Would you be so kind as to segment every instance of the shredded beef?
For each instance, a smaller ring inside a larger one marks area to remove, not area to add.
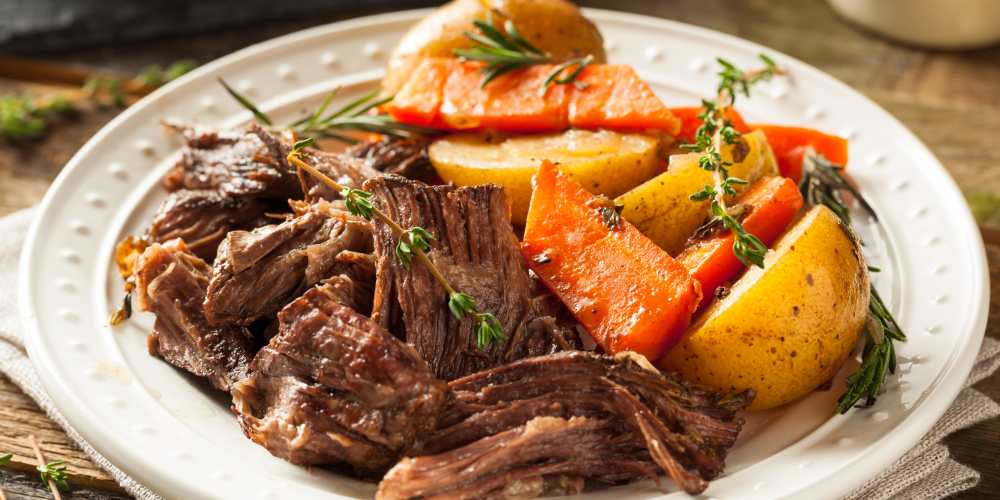
[[[221,194],[234,197],[259,197],[283,201],[290,198],[299,198],[302,194],[293,168],[286,161],[287,148],[280,139],[253,122],[239,130],[219,131],[189,124],[167,123],[168,128],[181,133],[186,140],[186,144],[174,166],[166,175],[163,182],[168,191],[183,189],[202,190],[207,189],[216,190]]]
[[[379,140],[362,142],[345,151],[346,155],[363,160],[366,166],[380,172],[400,175],[414,180],[432,180],[436,175],[427,153],[427,148],[431,140],[424,138],[415,138],[411,139],[403,138],[386,137]]]
[[[458,321],[449,310],[447,293],[423,265],[403,266],[395,256],[397,239],[387,224],[374,222],[376,269],[375,295],[372,318],[416,348],[418,353],[429,363],[438,377],[448,380],[514,360],[578,347],[578,339],[574,330],[560,327],[553,319],[558,313],[550,300],[536,300],[540,293],[536,284],[530,277],[508,218],[507,199],[501,187],[493,185],[458,188],[447,186],[430,186],[390,174],[370,181],[364,185],[384,212],[403,228],[422,226],[436,238],[428,255],[455,288],[472,296],[481,310],[495,313],[507,338],[482,348],[478,347],[475,321],[470,316]]]
[[[245,434],[277,456],[299,465],[313,465],[347,463],[362,475],[379,474],[396,462],[417,437],[433,429],[438,415],[448,396],[447,384],[434,378],[428,366],[415,352],[369,319],[340,304],[338,296],[326,284],[312,289],[283,309],[279,315],[280,331],[258,354],[251,364],[252,376],[233,387],[234,406]]]
[[[225,196],[214,190],[189,190],[183,189],[169,194],[159,208],[147,232],[148,240],[155,242],[164,242],[177,238],[184,240],[189,251],[210,263],[214,258],[219,244],[230,231],[237,229],[250,229],[266,224],[267,220],[264,214],[267,209],[267,204],[258,199]]]
[[[305,212],[280,224],[261,227],[251,231],[232,231],[219,246],[204,306],[207,318],[213,324],[236,324],[247,325],[259,319],[270,317],[309,287],[332,276],[350,272],[355,265],[370,266],[370,261],[339,258],[342,252],[370,252],[372,240],[369,223],[337,209],[325,201],[306,207]]]
[[[343,154],[328,152],[312,148],[305,148],[300,154],[303,160],[342,186],[360,189],[366,180],[380,176],[380,172],[368,166],[360,159]],[[331,201],[341,199],[340,193],[329,187],[306,172],[302,171],[298,175],[307,201],[327,200]]]
[[[552,475],[578,477],[588,481],[611,484],[644,476],[654,477],[660,469],[688,492],[701,492],[723,469],[726,450],[733,445],[743,422],[735,414],[751,402],[752,393],[743,393],[727,398],[693,388],[629,356],[608,357],[582,352],[566,352],[526,359],[452,381],[455,403],[440,417],[438,429],[421,440],[413,452],[421,457],[401,461],[385,478],[379,489],[379,498],[433,498],[439,495],[454,498],[505,497],[515,481],[539,485],[552,481]],[[584,418],[596,427],[572,439],[550,440],[549,434],[528,432],[539,417],[551,418],[552,432],[563,432],[575,419]],[[466,470],[459,465],[474,456],[477,467]],[[535,450],[530,456],[509,448],[513,445]],[[594,467],[602,463],[616,466]]]
[[[247,376],[247,367],[254,352],[253,342],[246,328],[231,325],[211,326],[205,319],[202,308],[211,269],[204,261],[188,252],[182,240],[175,240],[163,245],[154,243],[144,251],[137,265],[137,300],[139,309],[156,313],[155,327],[148,337],[149,352],[175,366],[207,379],[217,388],[227,391],[235,381]]]

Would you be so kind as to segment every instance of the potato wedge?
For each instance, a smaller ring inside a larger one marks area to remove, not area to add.
[[[618,197],[616,201],[624,206],[622,216],[669,253],[674,256],[681,250],[688,239],[708,216],[709,201],[697,202],[689,200],[690,195],[708,184],[713,184],[713,174],[699,167],[697,153],[671,156],[668,170]],[[749,148],[743,160],[730,166],[730,175],[752,182],[762,177],[777,175],[777,164],[763,133],[756,131],[743,135]],[[725,147],[722,156],[728,161],[732,160],[733,147]]]
[[[557,63],[576,57],[592,54],[598,63],[606,63],[606,56],[601,35],[596,26],[582,14],[577,6],[566,0],[455,0],[441,7],[412,27],[400,41],[389,60],[383,86],[386,94],[395,94],[409,78],[423,57],[452,57],[455,48],[468,48],[472,43],[463,33],[473,30],[472,20],[486,20],[493,12],[494,25],[500,29],[506,19],[511,19],[523,37],[538,48],[551,54]]]
[[[618,133],[609,131],[589,131],[576,129],[556,134],[524,135],[505,137],[486,134],[458,134],[444,137],[431,144],[428,151],[430,159],[440,177],[459,186],[492,183],[504,186],[512,205],[512,222],[518,225],[524,224],[532,192],[531,179],[544,159],[556,164],[592,193],[615,197],[655,175],[659,164],[659,139],[651,135]]]
[[[723,300],[715,300],[688,331],[686,337],[657,363],[659,367],[677,372],[691,382],[726,392],[754,389],[757,395],[750,409],[757,410],[771,408],[797,400],[832,378],[852,352],[866,319],[870,294],[868,272],[856,239],[831,210],[821,205],[809,210],[776,244],[765,259],[765,267],[749,269]]]

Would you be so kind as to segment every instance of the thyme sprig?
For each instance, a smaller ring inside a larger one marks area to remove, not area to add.
[[[473,25],[479,32],[466,31],[465,36],[474,43],[473,47],[453,50],[455,55],[466,60],[485,62],[481,87],[485,86],[498,77],[517,69],[539,64],[549,64],[556,61],[552,55],[534,46],[521,35],[512,21],[508,19],[504,22],[502,31],[494,27],[492,16],[485,20],[474,20]],[[577,80],[584,68],[594,61],[593,54],[566,61],[553,69],[539,89],[539,94],[544,95],[552,84],[572,84],[581,89],[586,88],[586,84]],[[565,71],[575,68],[563,77]]]
[[[318,170],[300,157],[302,150],[314,144],[313,137],[296,142],[287,158],[289,162],[308,173],[344,196],[348,211],[355,215],[369,220],[376,218],[387,225],[397,239],[396,256],[405,267],[409,268],[414,259],[421,263],[448,294],[448,309],[458,321],[470,315],[475,322],[478,348],[482,349],[495,342],[506,340],[502,326],[497,318],[491,312],[482,312],[473,297],[454,288],[426,253],[430,251],[430,242],[434,240],[430,232],[421,227],[404,229],[391,218],[372,203],[373,193],[343,186]]]
[[[405,138],[423,135],[432,135],[438,133],[436,130],[398,122],[389,115],[369,113],[374,109],[391,101],[392,97],[380,97],[377,90],[363,96],[338,109],[327,112],[337,92],[336,90],[326,96],[320,106],[307,116],[285,127],[276,128],[290,130],[299,134],[334,139],[351,144],[358,142],[355,138],[345,135],[343,131],[357,131],[375,133],[398,138]],[[275,129],[275,121],[258,107],[252,100],[237,91],[220,78],[219,82],[233,99],[252,114],[257,121]]]
[[[847,390],[839,397],[835,412],[843,415],[864,398],[863,407],[874,405],[888,374],[896,373],[897,359],[893,342],[906,342],[906,335],[885,304],[873,283],[870,287],[870,299],[865,327],[866,341],[863,349],[861,366],[847,378]],[[876,212],[860,193],[843,175],[844,167],[831,162],[811,148],[804,153],[802,178],[798,186],[808,206],[823,205],[829,208],[848,226],[852,223],[847,204],[847,195],[853,198],[866,214],[874,220],[878,220]],[[880,272],[879,268],[868,266],[869,273]]]
[[[54,483],[57,488],[63,490],[69,490],[69,485],[67,479],[65,460],[57,460],[41,465],[35,467],[39,473],[40,479],[44,484]]]
[[[735,104],[736,96],[740,94],[748,97],[751,87],[758,82],[768,80],[783,72],[770,57],[760,53],[759,58],[766,64],[763,68],[744,72],[725,59],[716,59],[721,66],[716,100],[702,100],[701,125],[697,130],[693,143],[682,145],[685,150],[702,153],[697,162],[701,168],[713,173],[713,183],[690,195],[690,200],[701,202],[711,200],[709,226],[721,226],[731,230],[734,235],[733,253],[747,267],[754,265],[762,268],[767,248],[756,236],[746,231],[739,220],[731,214],[726,199],[738,194],[737,186],[746,185],[748,181],[730,175],[729,168],[734,164],[722,157],[722,146],[731,146],[735,157],[737,152],[745,150],[745,143],[740,133],[724,113]]]

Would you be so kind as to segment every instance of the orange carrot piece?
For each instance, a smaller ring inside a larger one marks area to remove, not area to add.
[[[848,158],[848,141],[840,137],[823,133],[813,129],[798,127],[771,125],[752,125],[753,129],[763,130],[778,162],[779,169],[782,176],[789,177],[798,182],[801,178],[803,156],[806,150],[811,147],[835,164],[846,165]]]
[[[677,135],[678,139],[688,143],[694,143],[697,130],[703,123],[699,116],[702,112],[702,107],[678,107],[669,109],[681,122],[680,129]],[[751,129],[736,110],[730,107],[726,111],[726,117],[737,131],[744,133],[751,131]]]
[[[413,76],[408,83],[394,97],[387,107],[396,120],[410,124],[427,127],[432,127],[438,125],[444,87],[449,75],[460,67],[457,60],[451,59],[442,59],[433,64],[422,64],[417,67]]]
[[[543,162],[537,173],[522,245],[522,252],[532,270],[555,292],[594,339],[608,354],[631,350],[655,361],[680,340],[701,297],[700,287],[686,269],[624,219],[615,229],[608,226],[600,213],[601,201],[549,162]]]
[[[656,130],[669,134],[676,133],[681,124],[654,94],[648,84],[640,79],[630,66],[592,65],[586,67],[578,78],[579,85],[552,84],[543,95],[540,91],[556,65],[536,65],[513,71],[499,77],[483,88],[481,84],[483,63],[444,58],[429,58],[424,60],[393,102],[386,106],[389,113],[399,121],[450,130],[493,130],[519,132],[559,131],[569,127],[641,130]]]
[[[794,218],[803,204],[803,199],[795,182],[790,179],[781,177],[762,178],[748,188],[738,201],[750,210],[742,220],[743,227],[750,233],[756,236],[766,245],[770,246],[781,234]],[[713,297],[716,289],[733,280],[744,267],[732,251],[734,237],[730,231],[724,231],[710,238],[695,241],[684,249],[676,258],[679,263],[686,267],[701,285],[704,295],[699,308],[704,307]]]
[[[578,79],[581,85],[572,87],[570,100],[569,121],[572,126],[580,128],[600,128],[642,130],[658,130],[671,135],[677,134],[680,129],[680,122],[653,92],[650,86],[637,75],[631,66],[621,65],[591,65],[584,69]]]

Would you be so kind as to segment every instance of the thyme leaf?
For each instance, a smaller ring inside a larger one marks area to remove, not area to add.
[[[729,168],[733,163],[722,158],[722,145],[732,146],[732,158],[739,162],[746,153],[746,145],[741,135],[725,115],[725,110],[733,106],[737,95],[749,96],[750,90],[755,83],[768,80],[783,72],[770,57],[760,54],[760,59],[765,63],[763,68],[751,71],[743,71],[725,59],[717,59],[721,69],[718,74],[717,97],[713,100],[702,100],[702,110],[698,117],[703,121],[695,135],[694,142],[681,146],[688,151],[701,153],[697,161],[700,168],[713,173],[714,185],[708,185],[688,196],[692,201],[703,202],[711,200],[710,209],[712,219],[702,227],[715,227],[721,225],[734,233],[733,253],[745,265],[762,267],[767,248],[758,238],[745,230],[740,222],[729,213],[726,198],[738,195],[737,186],[745,185],[749,182],[729,175]]]

